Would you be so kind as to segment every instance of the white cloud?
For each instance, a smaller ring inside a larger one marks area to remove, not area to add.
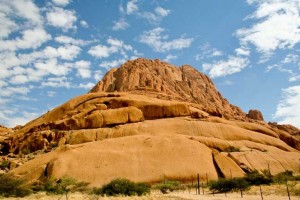
[[[81,19],[80,24],[83,28],[88,28],[89,27],[88,23],[84,20],[82,20]]]
[[[170,10],[165,9],[161,7],[156,7],[155,9],[155,13],[161,16],[161,17],[165,17],[169,15],[170,11]]]
[[[115,52],[114,50],[109,47],[101,45],[96,45],[98,46],[94,46],[89,49],[88,53],[93,56],[99,58],[105,58],[110,56],[110,54]]]
[[[88,90],[92,89],[95,85],[95,83],[89,82],[84,84],[82,83],[80,83],[78,87],[84,89]]]
[[[59,63],[58,64],[57,59],[49,59],[43,62],[36,62],[34,65],[37,70],[39,76],[45,76],[50,74],[56,76],[62,76],[66,75],[70,72],[72,65],[69,63]]]
[[[98,45],[91,47],[88,51],[89,54],[95,57],[100,58],[106,58],[110,56],[110,55],[118,52],[122,54],[122,55],[126,57],[126,51],[131,51],[133,50],[132,46],[128,45],[127,45],[121,40],[110,38],[106,41],[108,45]]]
[[[0,40],[0,51],[8,50],[13,51],[21,49],[34,49],[40,47],[42,44],[51,39],[51,35],[48,34],[44,29],[40,28],[36,28],[32,29],[29,29],[22,32],[22,38],[18,37],[16,39],[8,40]]]
[[[245,46],[252,44],[256,47],[257,51],[263,54],[270,55],[264,57],[268,58],[275,50],[280,49],[292,48],[298,43],[300,42],[300,32],[299,28],[300,24],[300,18],[299,14],[300,6],[299,0],[288,0],[290,1],[282,0],[263,0],[248,0],[248,4],[252,4],[256,3],[258,8],[253,14],[247,18],[257,20],[256,24],[249,28],[244,28],[237,30],[236,34],[240,40],[241,44]]]
[[[41,83],[41,86],[43,87],[47,87],[62,88],[60,87],[70,88],[72,84],[68,81],[66,77],[51,77],[49,78],[45,81]]]
[[[30,91],[31,90],[27,87],[12,87],[8,86],[10,87],[2,88],[0,95],[0,96],[5,97],[10,97],[15,94],[21,95],[25,95],[29,93]]]
[[[101,70],[97,70],[93,72],[94,76],[94,78],[96,81],[100,81],[104,75],[104,74]]]
[[[118,59],[120,60],[106,61],[105,61],[99,64],[99,66],[107,69],[108,70],[115,67],[118,67],[122,64],[126,62],[126,60],[124,59]]]
[[[138,16],[145,19],[151,23],[152,24],[156,24],[160,22],[163,18],[169,15],[170,11],[170,10],[165,9],[161,7],[156,7],[154,11],[155,12],[141,12],[137,13]]]
[[[23,84],[29,82],[29,80],[27,76],[26,75],[22,75],[22,74],[20,75],[16,75],[11,78],[9,82],[15,84]]]
[[[289,54],[283,59],[285,60],[280,61],[285,64],[290,63],[297,63],[298,59],[299,61],[299,56],[294,54]]]
[[[236,49],[235,50],[236,54],[240,56],[249,56],[251,52],[250,51],[248,48],[244,47],[240,47]]]
[[[47,46],[44,50],[45,57],[52,58],[59,58],[57,57],[67,60],[72,60],[76,58],[81,51],[81,48],[77,46],[73,45],[67,45],[65,46],[61,46],[57,48],[54,48],[50,46]]]
[[[58,36],[54,38],[55,41],[62,44],[70,44],[82,46],[90,43],[92,41],[86,41],[79,39],[75,39],[71,37],[62,35],[60,36]]]
[[[15,22],[7,17],[4,13],[0,12],[0,22],[1,20],[0,29],[0,38],[5,38],[9,36],[10,34],[16,30],[17,30],[18,26]]]
[[[164,61],[169,62],[172,60],[177,59],[177,56],[170,54],[169,54],[165,57]]]
[[[47,91],[47,96],[50,97],[54,97],[56,94],[56,92],[54,91]]]
[[[139,7],[138,9],[137,3],[137,0],[131,0],[127,3],[126,10],[128,15],[132,14],[137,11],[138,11]]]
[[[206,72],[208,72],[211,77],[214,78],[220,77],[232,74],[239,72],[244,68],[248,66],[249,62],[250,61],[246,58],[244,58],[229,56],[228,60],[223,60],[215,62],[211,64],[206,63],[202,65],[202,69]]]
[[[120,30],[124,30],[128,28],[130,26],[128,22],[123,18],[119,19],[118,21],[114,21],[114,26],[113,24],[112,30],[116,31]]]
[[[91,72],[90,68],[91,62],[82,60],[75,62],[75,66],[77,69],[77,75],[84,79],[86,78],[90,78],[91,76]]]
[[[56,7],[54,8],[46,14],[46,17],[49,24],[55,27],[60,28],[64,31],[68,31],[70,29],[76,29],[76,26],[73,24],[75,23],[77,19],[75,11],[67,10],[60,8]]]
[[[11,31],[6,28],[13,28],[13,29],[17,28],[15,23],[16,22],[12,21],[16,16],[26,19],[32,25],[41,25],[42,21],[42,18],[40,14],[39,8],[30,0],[9,0],[11,1],[4,0],[0,0],[1,7],[0,8],[1,30],[0,32],[8,32],[8,34],[3,34],[7,36],[9,36],[7,35],[13,31]]]
[[[166,52],[172,50],[180,50],[178,49],[188,48],[191,44],[193,40],[193,38],[184,38],[182,37],[180,38],[167,41],[168,37],[168,35],[162,35],[162,34],[165,30],[162,28],[158,27],[149,31],[144,31],[142,35],[140,35],[139,40],[139,42],[149,45],[154,51],[159,52]]]
[[[52,0],[54,4],[58,5],[59,6],[65,6],[69,4],[71,0]]]
[[[280,118],[280,123],[287,124],[292,124],[298,127],[300,127],[300,114],[299,116],[300,110],[300,86],[293,86],[285,89],[283,89],[283,93],[282,98],[280,102],[277,107],[276,112],[274,115],[274,118]]]
[[[223,56],[223,52],[215,48],[211,47],[212,46],[208,43],[206,43],[200,47],[201,52],[200,54],[196,54],[195,56],[195,60],[199,61],[202,60],[209,58],[218,57]]]

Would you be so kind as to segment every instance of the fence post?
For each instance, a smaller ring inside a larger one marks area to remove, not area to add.
[[[290,197],[289,189],[288,184],[287,178],[286,181],[287,192],[289,199],[290,200],[291,200]]]
[[[200,195],[200,177],[198,173],[197,180],[198,178],[197,187],[198,191],[198,195]]]
[[[206,183],[208,187],[208,175],[206,171]]]
[[[263,195],[261,186],[260,184],[260,188],[261,200],[263,200]]]

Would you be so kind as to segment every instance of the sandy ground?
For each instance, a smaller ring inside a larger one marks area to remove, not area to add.
[[[241,199],[240,194],[236,193],[233,193],[227,194],[227,198],[224,194],[218,194],[214,196],[210,195],[200,195],[184,193],[166,194],[168,195],[156,194],[152,194],[147,196],[139,197],[102,197],[90,195],[87,195],[75,193],[76,194],[70,194],[68,198],[70,200],[259,200],[262,198],[258,195],[246,195],[242,198]],[[44,194],[37,194],[24,198],[7,198],[10,200],[24,199],[33,200],[64,200],[67,198],[64,196],[48,196]],[[288,200],[288,196],[269,195],[265,195],[262,200]],[[299,200],[300,198],[299,197],[291,196],[291,200]]]
[[[252,187],[251,190],[244,192],[242,199],[239,193],[235,192],[226,194],[213,194],[215,195],[210,194],[208,190],[204,188],[204,196],[201,188],[201,194],[197,196],[195,189],[190,191],[187,190],[183,191],[178,191],[168,194],[163,195],[158,191],[152,191],[150,195],[139,197],[136,196],[132,197],[104,197],[79,193],[72,193],[68,195],[68,200],[261,200],[260,191],[259,187]],[[273,185],[269,186],[263,186],[262,188],[263,196],[263,200],[289,200],[287,194],[285,185]],[[24,198],[0,198],[0,199],[17,200],[64,200],[67,198],[63,195],[53,195],[49,196],[44,193],[37,193]],[[300,196],[291,196],[290,200],[300,200]],[[293,190],[293,186],[298,188],[298,183],[297,186],[290,185],[290,190]]]

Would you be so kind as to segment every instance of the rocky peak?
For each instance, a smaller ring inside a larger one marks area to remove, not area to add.
[[[222,117],[240,119],[245,117],[245,113],[239,108],[230,104],[216,89],[213,83],[209,77],[201,73],[189,65],[185,65],[178,67],[172,65],[166,62],[161,61],[158,59],[153,60],[141,58],[128,61],[118,68],[114,68],[107,72],[103,79],[90,91],[91,93],[96,92],[128,92],[150,96],[162,99],[182,101],[198,104],[201,109],[213,115]]]
[[[261,121],[264,121],[263,115],[262,115],[261,111],[252,109],[250,110],[249,111],[247,115],[248,118]]]

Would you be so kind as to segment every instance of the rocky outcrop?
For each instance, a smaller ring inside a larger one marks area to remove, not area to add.
[[[98,92],[127,92],[154,97],[161,99],[172,100],[194,103],[198,104],[201,109],[202,110],[212,115],[222,117],[236,119],[240,119],[245,117],[245,113],[239,108],[230,104],[216,89],[212,81],[205,75],[188,65],[184,65],[180,67],[176,67],[160,60],[152,60],[140,58],[135,60],[129,61],[125,63],[119,68],[110,70],[98,84],[90,91],[91,93]]]
[[[263,115],[262,115],[261,111],[257,110],[249,110],[248,114],[246,115],[248,118],[260,121],[264,121]]]
[[[137,59],[124,64],[118,69],[113,69],[95,86],[91,92],[74,98],[21,127],[14,130],[14,134],[4,140],[1,148],[6,156],[20,154],[16,157],[28,156],[40,152],[44,154],[24,163],[13,159],[11,174],[32,182],[69,175],[83,181],[89,182],[93,186],[98,186],[118,177],[127,178],[134,181],[156,182],[165,179],[173,179],[194,180],[198,172],[204,181],[208,175],[209,180],[220,177],[239,177],[253,170],[263,171],[270,168],[272,175],[287,170],[298,172],[300,161],[300,142],[297,137],[298,133],[296,127],[283,126],[272,123],[267,124],[259,111],[251,111],[247,116],[237,107],[229,104],[216,89],[209,78],[189,66],[176,67],[158,60]]]

